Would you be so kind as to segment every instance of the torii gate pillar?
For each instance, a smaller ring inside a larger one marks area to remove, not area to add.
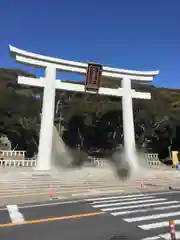
[[[51,67],[51,65],[46,68],[45,73],[45,77],[46,87],[44,87],[43,98],[42,110],[41,119],[41,125],[40,129],[39,142],[38,153],[36,169],[39,170],[47,170],[51,169],[52,148],[53,131],[54,121],[55,98],[56,86],[55,87],[56,80],[56,68],[54,68],[53,64]]]
[[[55,94],[55,90],[58,89],[68,91],[85,92],[85,86],[78,84],[68,83],[60,81],[56,81],[56,71],[75,72],[75,73],[86,74],[88,65],[85,63],[76,62],[60,59],[45,56],[18,49],[10,45],[10,52],[15,56],[17,61],[22,63],[40,67],[45,69],[45,78],[39,79],[23,77],[18,76],[18,83],[44,88],[43,101],[41,120],[41,124],[39,144],[37,163],[36,170],[50,170],[52,166],[51,162],[52,154],[53,125],[54,123]],[[130,165],[135,169],[137,165],[135,150],[135,137],[133,115],[132,98],[145,99],[150,99],[151,97],[149,93],[145,93],[137,92],[131,88],[131,82],[132,80],[145,82],[153,80],[153,77],[157,75],[160,71],[153,71],[147,72],[127,70],[107,67],[103,67],[102,72],[102,76],[109,77],[109,78],[122,80],[122,88],[113,89],[100,87],[98,91],[98,95],[107,95],[111,96],[122,97],[123,122],[124,134],[124,142],[125,156]],[[92,94],[95,92],[87,91]]]
[[[135,139],[134,121],[133,114],[133,108],[131,92],[132,91],[131,86],[131,80],[128,78],[123,78],[122,81],[122,87],[123,91],[122,102],[123,122],[124,142],[124,152],[126,160],[129,162],[134,169],[138,168],[136,156]]]

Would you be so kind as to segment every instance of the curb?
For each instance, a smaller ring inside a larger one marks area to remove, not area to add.
[[[51,197],[50,200],[59,200],[59,198],[57,197]]]
[[[180,190],[180,187],[173,186],[169,186],[169,189],[172,190]]]

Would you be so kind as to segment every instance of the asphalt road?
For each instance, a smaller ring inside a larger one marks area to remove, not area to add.
[[[32,240],[60,240],[75,240],[79,239],[94,240],[109,240],[113,237],[120,237],[115,239],[139,240],[148,237],[154,237],[160,234],[168,234],[168,221],[171,219],[176,219],[176,231],[180,225],[180,196],[180,192],[163,192],[161,193],[138,193],[123,195],[106,196],[102,197],[77,201],[61,202],[57,201],[44,203],[37,203],[30,205],[26,204],[17,206],[5,206],[0,209],[0,240],[17,240],[21,239]],[[161,239],[159,238],[151,238],[154,239]]]

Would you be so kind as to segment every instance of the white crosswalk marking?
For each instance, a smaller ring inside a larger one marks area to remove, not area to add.
[[[151,202],[164,201],[167,199],[163,198],[159,198],[158,200],[156,199],[141,200],[137,201],[133,201],[127,202],[127,199],[125,200],[126,202],[122,201],[122,202],[115,203],[105,204],[99,204],[92,206],[95,208],[99,208],[113,206],[123,205],[134,204],[138,203]]]
[[[160,239],[160,236],[153,236],[155,237],[151,237],[140,239],[143,240],[155,240]]]
[[[175,225],[180,225],[180,207],[180,201],[176,200],[168,200],[168,194],[167,198],[163,197],[159,197],[156,195],[151,194],[142,194],[126,195],[106,197],[96,198],[90,199],[86,199],[87,202],[92,205],[93,208],[99,208],[101,211],[106,212],[116,217],[121,217],[121,219],[127,223],[132,224],[136,224],[137,227],[146,231],[149,231],[150,233],[149,237],[140,240],[151,240],[162,239],[166,240],[170,239],[170,235],[168,231],[169,221],[170,219],[174,219],[175,217],[179,217],[179,219],[175,219]],[[159,235],[152,234],[155,229],[161,232]],[[177,232],[178,236],[180,237],[180,232]]]
[[[167,205],[177,203],[179,203],[179,201],[167,201],[165,202],[159,202],[144,204],[134,205],[133,204],[133,209],[135,208],[148,207],[160,205]],[[132,207],[132,206],[123,206],[123,207],[107,208],[100,209],[105,212],[107,211],[122,210],[127,209],[131,209]]]
[[[144,194],[139,194],[137,195],[130,195],[120,196],[106,197],[97,198],[89,199],[84,199],[87,201],[97,201],[106,200],[117,199],[121,199],[135,197],[146,196]],[[146,194],[147,197],[148,194]]]
[[[171,237],[169,233],[164,233],[166,234],[161,234],[157,236],[150,237],[141,239],[142,240],[159,240],[157,239],[161,240],[163,239],[166,240],[171,240]],[[180,239],[180,232],[179,231],[177,232],[176,230],[176,239]]]
[[[163,222],[159,222],[148,224],[143,225],[139,225],[138,227],[144,230],[147,230],[159,228],[168,227],[169,225],[169,221],[165,221]],[[180,225],[180,219],[175,219],[177,220],[173,220],[175,221],[175,225]]]
[[[129,211],[125,211],[112,213],[113,216],[122,215],[133,213],[146,212],[150,211],[148,210],[150,209],[137,209],[135,210]],[[151,208],[151,210],[164,210],[169,209],[176,208],[180,207],[180,205],[169,205],[171,206],[159,207]]]
[[[105,201],[107,200],[102,201],[98,202],[100,201],[94,201],[93,205],[94,204],[102,203],[100,204],[104,203],[108,203],[107,202],[109,203],[118,202],[122,201],[121,202],[128,200],[136,200],[147,199],[151,199],[156,197],[150,196],[141,196],[143,197],[127,198],[121,199],[109,200]]]
[[[146,220],[157,219],[165,217],[163,218],[167,217],[178,216],[180,215],[180,212],[171,212],[169,213],[157,214],[144,216],[140,217],[128,218],[124,219],[125,221],[130,222],[134,222]]]

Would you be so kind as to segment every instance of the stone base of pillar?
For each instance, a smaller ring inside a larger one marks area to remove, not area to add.
[[[52,167],[51,165],[51,161],[47,160],[49,159],[44,156],[46,155],[37,157],[37,162],[36,160],[37,164],[35,168],[36,171],[50,171]]]
[[[51,169],[51,167],[49,166],[42,166],[44,167],[40,166],[37,165],[35,168],[37,171],[50,171]]]
[[[33,175],[42,176],[46,176],[44,175],[51,176],[60,175],[62,170],[62,169],[57,168],[55,167],[51,167],[51,168],[46,170],[44,169],[40,169],[36,167],[34,169],[33,167],[32,173]]]

